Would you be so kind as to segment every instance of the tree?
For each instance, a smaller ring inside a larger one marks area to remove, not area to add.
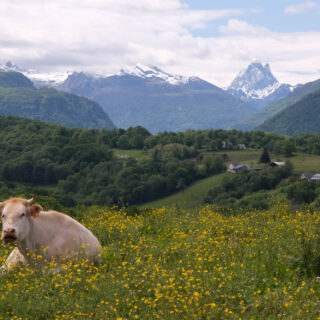
[[[259,160],[260,163],[270,163],[271,161],[271,160],[268,150],[265,148],[264,148]]]
[[[291,157],[293,156],[293,152],[297,151],[296,150],[295,145],[292,140],[287,140],[286,142],[285,140],[284,147],[284,155],[287,157]]]

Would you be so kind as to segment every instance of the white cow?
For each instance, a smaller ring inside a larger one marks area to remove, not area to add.
[[[41,206],[37,204],[33,204],[33,199],[28,200],[19,198],[12,198],[0,203],[0,210],[2,213],[2,222],[3,226],[2,235],[2,239],[5,244],[10,242],[14,243],[16,247],[11,253],[2,267],[2,270],[10,270],[19,264],[31,264],[35,263],[34,256],[40,256],[45,261],[50,261],[54,259],[59,262],[66,259],[75,259],[84,258],[94,263],[100,262],[101,249],[101,245],[95,236],[86,228],[78,222],[65,214],[54,211],[43,211]]]

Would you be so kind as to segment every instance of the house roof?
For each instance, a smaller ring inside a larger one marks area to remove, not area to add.
[[[301,174],[301,177],[305,177],[305,178],[309,179],[314,176],[314,173],[309,172],[305,172]]]
[[[247,165],[243,164],[242,164],[233,163],[229,164],[229,169],[237,169],[245,167],[247,167]]]
[[[283,161],[272,161],[271,164],[274,164],[280,166],[284,166],[286,163]]]

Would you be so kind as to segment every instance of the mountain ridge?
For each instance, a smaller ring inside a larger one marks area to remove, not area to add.
[[[320,131],[320,88],[316,91],[308,94],[301,99],[288,106],[256,128],[259,130],[266,131],[283,134],[292,135],[296,134],[319,133]]]
[[[104,110],[119,127],[127,128],[131,126],[143,126],[152,132],[167,131],[181,131],[191,129],[203,129],[214,128],[251,130],[284,109],[289,104],[300,100],[291,97],[300,96],[303,85],[294,86],[287,84],[280,83],[273,74],[270,65],[255,61],[249,65],[237,75],[228,88],[223,89],[198,77],[192,76],[188,77],[169,73],[156,66],[138,64],[134,66],[127,66],[112,74],[103,74],[80,71],[80,72],[65,73],[66,79],[62,82],[49,82],[47,86],[93,100],[102,106]],[[7,63],[4,68],[8,70],[22,70],[12,63]],[[40,85],[38,81],[33,80],[36,87],[42,86],[45,82]],[[311,89],[305,92],[312,93]]]
[[[224,128],[230,128],[242,118],[242,116],[250,111],[241,109],[242,102],[224,90],[206,81],[196,77],[186,77],[170,74],[158,68],[152,67],[140,67],[129,70],[123,70],[117,74],[109,76],[92,76],[86,73],[72,73],[58,88],[64,91],[87,97],[99,103],[110,116],[117,127],[125,128],[140,125],[145,127],[152,132],[167,131],[181,131],[191,129]]]
[[[88,99],[71,94],[58,91],[52,88],[44,88],[38,89],[34,87],[31,81],[22,74],[14,71],[6,71],[0,70],[0,115],[9,116],[15,116],[55,123],[71,127],[81,127],[114,129],[114,125],[108,116],[98,104]]]

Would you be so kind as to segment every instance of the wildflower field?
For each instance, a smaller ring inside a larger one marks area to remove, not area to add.
[[[287,207],[279,207],[267,212],[258,212],[235,216],[221,216],[208,207],[194,211],[186,211],[175,209],[154,209],[137,216],[128,216],[123,212],[109,209],[93,208],[82,214],[80,220],[97,235],[104,247],[103,262],[100,266],[92,266],[83,261],[76,264],[64,264],[60,273],[21,268],[0,278],[0,319],[149,319],[297,319],[320,319],[320,283],[317,277],[320,271],[320,214],[306,212],[288,213]],[[11,248],[1,246],[1,263]]]

